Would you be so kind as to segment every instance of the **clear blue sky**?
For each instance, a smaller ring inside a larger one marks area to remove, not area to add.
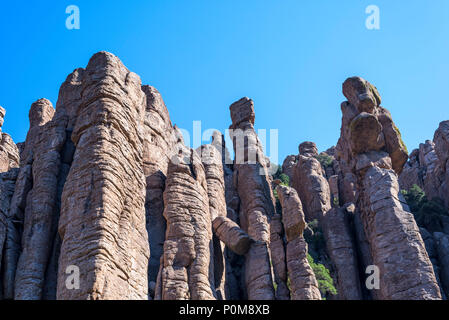
[[[141,76],[143,83],[155,86],[162,93],[174,124],[192,131],[192,120],[202,120],[202,128],[227,129],[230,123],[229,104],[245,95],[256,102],[256,128],[279,129],[279,162],[288,154],[296,154],[298,143],[307,140],[315,141],[321,151],[337,143],[341,119],[340,103],[344,100],[340,86],[348,76],[359,75],[376,85],[383,97],[383,106],[390,110],[410,151],[425,139],[431,139],[440,121],[449,119],[449,0],[369,0],[316,0],[231,0],[85,1],[2,1],[0,5],[0,105],[8,110],[3,131],[11,134],[16,143],[24,140],[28,129],[28,110],[33,101],[44,96],[56,104],[59,87],[73,69],[85,66],[95,52],[105,50],[116,54],[128,68]],[[375,3],[380,9],[380,30],[365,29],[365,7]],[[67,30],[65,8],[70,4],[78,5],[81,15],[81,30]]]

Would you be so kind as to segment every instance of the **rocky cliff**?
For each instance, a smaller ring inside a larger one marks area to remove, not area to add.
[[[414,185],[423,188],[428,200],[440,204],[444,211],[449,209],[449,122],[441,122],[433,141],[427,141],[409,156],[390,114],[381,104],[381,98],[376,88],[363,79],[355,77],[344,81],[341,134],[336,146],[320,154],[312,141],[299,144],[299,154],[286,157],[280,170],[287,178],[281,181],[270,175],[272,166],[255,131],[255,104],[250,98],[243,98],[230,105],[230,134],[233,143],[234,159],[230,157],[221,132],[214,132],[211,143],[194,150],[185,145],[181,131],[173,124],[161,95],[154,87],[142,84],[138,75],[128,70],[116,56],[106,52],[93,55],[86,68],[75,69],[61,86],[55,109],[47,99],[40,99],[31,105],[29,116],[30,128],[25,142],[16,145],[8,135],[0,131],[0,292],[2,299],[33,300],[45,299],[92,300],[174,300],[178,299],[211,300],[241,299],[318,300],[324,298],[348,300],[371,299],[440,299],[446,297],[449,289],[449,249],[448,216],[444,212],[436,217],[424,214],[421,203],[418,217],[413,206],[406,205],[411,195],[400,191],[413,189]],[[371,287],[366,270],[378,270]],[[6,111],[0,108],[0,128]]]

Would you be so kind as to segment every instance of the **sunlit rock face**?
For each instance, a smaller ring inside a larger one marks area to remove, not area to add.
[[[365,236],[367,240],[372,261],[380,270],[380,289],[376,297],[380,299],[441,299],[440,292],[432,266],[417,225],[400,192],[398,177],[407,158],[406,149],[388,111],[380,106],[381,100],[376,88],[363,79],[354,76],[343,83],[343,93],[348,100],[341,105],[343,115],[340,140],[337,145],[337,159],[346,164],[345,169],[355,175],[358,196],[356,202]]]
[[[232,160],[226,147],[223,133],[215,131],[210,142],[193,151],[184,141],[182,130],[172,123],[161,93],[154,87],[142,84],[139,76],[129,70],[112,53],[100,52],[92,57],[86,67],[75,69],[61,85],[55,109],[48,99],[39,99],[31,105],[29,115],[30,128],[25,141],[16,145],[6,133],[0,132],[0,297],[4,299],[33,300],[45,299],[86,300],[239,300],[318,300],[324,297],[319,279],[308,257],[311,250],[304,234],[313,232],[310,226],[313,222],[322,234],[322,252],[338,293],[334,298],[344,300],[373,299],[438,299],[449,289],[447,263],[448,234],[443,222],[438,229],[418,228],[399,191],[417,184],[423,188],[431,199],[441,198],[447,207],[449,175],[449,123],[442,121],[432,141],[427,141],[409,156],[388,111],[380,106],[381,100],[376,88],[361,78],[350,78],[342,85],[345,97],[340,138],[336,146],[319,153],[315,143],[308,141],[299,144],[299,154],[288,156],[282,164],[282,172],[290,178],[290,185],[273,177],[272,166],[255,131],[255,106],[251,99],[243,98],[230,105],[230,132],[234,153]],[[376,265],[380,271],[380,289],[367,293],[363,281],[367,265]],[[0,107],[0,129],[6,111]]]

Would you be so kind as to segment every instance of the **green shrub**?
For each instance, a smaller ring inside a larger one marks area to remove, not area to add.
[[[325,255],[326,246],[325,241],[322,230],[320,227],[317,219],[316,219],[308,223],[308,227],[312,230],[313,234],[311,235],[308,233],[305,234],[305,239],[308,244],[309,248],[309,252],[314,259],[319,261],[321,257]]]
[[[419,186],[415,184],[408,191],[404,190],[400,190],[409,205],[410,209],[414,216],[418,226],[425,228],[431,232],[440,232],[443,230],[443,226],[442,217],[449,217],[449,214],[445,207],[443,202],[441,199],[437,198],[430,200],[426,197],[425,193]]]
[[[282,185],[289,186],[290,182],[290,178],[286,174],[282,173],[280,174],[278,179],[280,180]]]
[[[323,168],[324,169],[325,169],[332,166],[334,158],[325,153],[322,153],[314,157],[320,162],[320,163]]]
[[[334,285],[334,282],[332,278],[328,269],[322,264],[316,263],[310,254],[308,254],[307,257],[309,263],[314,273],[318,283],[318,287],[323,298],[326,298],[337,294],[337,291]]]
[[[424,192],[418,185],[414,184],[408,191],[406,190],[402,190],[401,192],[404,196],[412,212],[413,213],[417,212],[420,208],[423,203],[426,199],[425,193]]]

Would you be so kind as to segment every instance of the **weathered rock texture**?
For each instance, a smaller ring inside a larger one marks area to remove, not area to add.
[[[280,214],[276,214],[271,218],[270,229],[271,234],[270,237],[270,242],[271,258],[274,274],[274,279],[276,283],[276,300],[290,300],[290,294],[287,283],[288,283],[287,269],[285,252],[284,235],[282,223],[282,218]]]
[[[415,184],[422,188],[425,192],[429,200],[440,199],[444,202],[445,206],[449,209],[449,173],[449,160],[449,121],[443,121],[435,132],[433,141],[427,140],[424,143],[420,144],[418,149],[413,150],[409,157],[409,161],[405,165],[400,177],[400,184],[402,189],[408,190]]]
[[[274,197],[272,192],[267,168],[268,166],[267,160],[262,151],[262,146],[254,129],[255,114],[253,101],[247,98],[242,98],[230,106],[232,124],[230,128],[230,134],[234,144],[235,160],[234,168],[235,172],[236,186],[241,202],[241,209],[240,222],[241,226],[256,243],[252,245],[246,257],[245,266],[246,287],[249,300],[274,299],[274,292],[270,261],[270,253],[269,249],[270,239],[270,220],[275,211],[274,204]]]
[[[222,137],[220,132],[214,132],[212,144],[204,145],[200,147],[197,151],[204,166],[207,184],[207,189],[209,202],[210,218],[214,223],[217,218],[226,218],[227,214],[226,201],[225,195],[224,166],[222,154]],[[220,236],[213,235],[212,257],[214,281],[214,285],[218,299],[223,300],[227,296],[225,287],[226,265],[224,253],[225,247],[225,242],[220,242]]]
[[[167,221],[167,230],[159,278],[158,291],[156,295],[156,299],[173,300],[183,299],[204,300],[214,300],[213,268],[211,272],[212,227],[207,190],[207,183],[204,168],[199,157],[195,151],[185,148],[178,157],[169,163],[168,173],[164,195],[165,210],[164,215]]]
[[[315,143],[311,142],[305,142],[299,145],[298,161],[294,168],[294,174],[292,182],[292,185],[296,190],[304,206],[304,210],[306,221],[311,221],[315,219],[320,220],[331,207],[331,203],[329,185],[325,177],[325,173],[320,163],[316,158],[318,152]]]
[[[147,232],[145,226],[145,178],[143,170],[143,131],[145,111],[145,96],[142,91],[139,77],[125,68],[118,58],[108,53],[101,52],[93,56],[84,72],[82,83],[82,97],[71,137],[75,147],[74,159],[63,190],[59,231],[62,241],[59,262],[57,297],[61,299],[147,299],[149,246]],[[70,266],[78,266],[80,274],[80,289],[72,290],[65,285],[66,271]]]
[[[343,92],[348,100],[343,103],[341,136],[337,145],[319,154],[314,142],[300,143],[298,156],[287,156],[281,170],[289,176],[292,187],[277,185],[278,205],[274,197],[271,165],[254,128],[255,116],[253,100],[244,97],[230,106],[231,120],[230,133],[236,159],[230,159],[221,132],[214,132],[211,143],[195,151],[185,146],[181,130],[173,125],[161,94],[153,87],[145,85],[112,54],[101,51],[93,56],[86,67],[74,70],[60,88],[56,110],[47,99],[40,99],[31,105],[29,114],[30,128],[25,142],[16,145],[8,135],[0,131],[0,298],[33,300],[42,299],[193,299],[197,300],[232,299],[321,299],[317,280],[307,259],[308,247],[303,234],[308,222],[313,221],[325,238],[318,259],[329,267],[338,291],[337,299],[438,299],[449,291],[448,233],[449,222],[443,219],[439,227],[418,228],[399,191],[398,174],[401,188],[407,189],[416,184],[424,189],[429,199],[441,199],[449,209],[449,120],[441,123],[432,141],[425,142],[407,158],[407,152],[389,112],[380,106],[380,95],[374,87],[361,78],[350,78],[343,84]],[[368,292],[363,285],[366,266],[373,264],[380,268],[380,289]],[[0,107],[0,129],[6,111]]]
[[[380,286],[378,298],[383,299],[440,299],[441,297],[433,269],[418,228],[411,213],[401,196],[397,176],[406,160],[406,149],[388,111],[380,106],[381,100],[376,88],[363,79],[355,77],[347,79],[343,85],[343,93],[348,100],[342,104],[343,117],[342,121],[341,136],[337,146],[337,158],[345,162],[356,177],[359,193],[357,201],[364,232],[368,241],[373,263],[380,269]]]
[[[4,257],[3,253],[7,251],[7,230],[14,223],[9,216],[10,205],[19,171],[18,166],[19,168],[20,157],[19,150],[8,134],[2,132],[1,128],[4,122],[4,118],[6,111],[0,106],[0,270],[5,269],[6,253]],[[3,285],[0,289],[0,298],[6,297],[3,291]],[[0,284],[3,282],[0,278]]]
[[[225,243],[227,247],[237,254],[241,255],[245,255],[248,251],[251,245],[252,240],[237,224],[228,218],[223,216],[218,216],[213,221],[213,228],[215,233],[220,240]]]
[[[282,206],[282,216],[286,237],[287,244],[286,249],[286,258],[288,273],[290,279],[291,295],[291,300],[320,300],[321,296],[315,276],[307,260],[307,244],[302,235],[306,225],[301,202],[295,190],[289,187],[278,185],[276,189]]]
[[[347,215],[344,208],[332,208],[323,219],[323,229],[326,243],[327,251],[336,271],[336,279],[338,298],[342,300],[362,300],[362,295],[358,271],[357,254],[349,228]]]
[[[296,164],[298,160],[298,157],[294,155],[288,155],[284,160],[282,166],[282,172],[288,176],[290,181],[292,181],[294,176],[294,169]]]
[[[57,220],[56,209],[58,201],[57,195],[60,155],[56,148],[61,147],[55,140],[51,146],[48,135],[52,134],[52,129],[49,124],[53,117],[54,113],[53,107],[49,101],[44,98],[32,104],[30,111],[30,128],[22,154],[22,161],[18,179],[10,210],[11,219],[18,224],[11,224],[10,243],[12,258],[7,270],[8,296],[12,293],[12,284],[15,267],[14,298],[19,299],[41,299],[43,294],[46,269],[50,262],[50,257],[56,231]],[[21,241],[18,237],[17,229],[23,227]]]
[[[150,287],[154,286],[156,282],[160,264],[160,259],[163,253],[163,246],[165,238],[166,222],[163,216],[164,206],[163,194],[165,187],[165,182],[168,168],[168,164],[172,156],[176,153],[177,133],[170,120],[169,114],[161,95],[154,87],[143,85],[142,89],[146,97],[146,107],[144,125],[143,158],[144,163],[143,168],[146,179],[146,199],[145,203],[146,219],[146,226],[148,233],[151,254],[149,262],[148,273],[148,279]],[[150,292],[150,296],[154,296],[154,292]]]

